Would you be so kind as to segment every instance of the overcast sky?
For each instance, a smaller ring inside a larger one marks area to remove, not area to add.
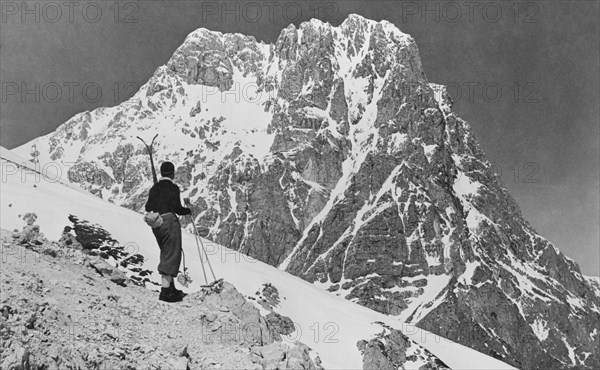
[[[76,113],[102,106],[112,106],[126,99],[151,76],[155,69],[166,62],[188,33],[200,27],[226,32],[239,32],[253,35],[259,40],[273,43],[282,28],[314,17],[338,25],[351,12],[376,20],[386,19],[416,38],[425,71],[430,82],[447,84],[456,101],[455,108],[471,125],[489,159],[501,174],[505,185],[517,200],[525,215],[537,230],[580,264],[584,273],[599,276],[600,255],[599,108],[600,96],[599,1],[530,1],[517,7],[513,1],[297,1],[289,2],[263,1],[143,1],[3,2],[0,26],[0,75],[2,82],[1,128],[0,145],[12,148],[53,130]]]

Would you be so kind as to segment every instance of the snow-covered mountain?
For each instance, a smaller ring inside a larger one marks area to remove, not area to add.
[[[223,246],[203,240],[216,275],[234,284],[237,289],[262,312],[267,311],[258,301],[266,296],[263,288],[267,283],[278,290],[277,300],[269,300],[276,312],[293,320],[295,330],[283,339],[290,343],[301,342],[312,348],[311,356],[319,356],[326,369],[382,368],[389,365],[402,366],[407,369],[515,369],[501,361],[411,325],[405,324],[390,316],[382,314],[335,296],[293,275]],[[159,255],[153,235],[138,213],[112,204],[87,193],[55,181],[55,174],[36,173],[36,168],[21,157],[4,148],[0,148],[2,191],[0,206],[0,225],[2,229],[20,230],[24,223],[22,215],[33,212],[37,215],[36,223],[46,238],[56,241],[63,236],[65,226],[72,226],[71,214],[109,233],[117,243],[111,247],[125,246],[128,253],[142,255],[141,268],[154,271],[158,261]],[[183,237],[186,264],[193,282],[188,288],[182,287],[187,292],[198,291],[204,283],[201,264],[192,233],[184,232]],[[40,258],[26,249],[21,250],[13,246],[2,250],[4,263],[26,262],[28,258]],[[149,275],[151,282],[160,282],[160,276],[155,272]],[[136,272],[129,270],[128,277],[136,277]],[[230,333],[225,335],[243,336],[244,333]],[[151,284],[146,284],[149,289],[159,289]],[[214,341],[223,340],[215,334]]]
[[[452,101],[444,87],[427,81],[414,39],[386,21],[376,22],[352,14],[338,27],[315,20],[284,29],[274,44],[259,43],[251,37],[199,29],[190,34],[176,52],[130,100],[120,105],[78,114],[53,132],[15,150],[26,157],[35,143],[40,164],[57,163],[69,181],[116,204],[140,211],[152,180],[144,147],[134,136],[151,139],[157,132],[157,161],[167,159],[177,164],[177,181],[200,213],[197,222],[211,229],[209,239],[296,275],[339,296],[438,334],[524,369],[600,368],[600,288],[581,274],[578,265],[543,237],[524,219],[512,196],[503,188],[467,124],[452,111]]]

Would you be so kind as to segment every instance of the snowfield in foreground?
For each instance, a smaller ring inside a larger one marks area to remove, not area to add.
[[[318,287],[276,268],[229,249],[204,240],[215,274],[234,284],[243,295],[253,297],[263,284],[271,282],[279,291],[281,302],[276,310],[281,314],[288,316],[295,322],[297,330],[289,336],[304,343],[319,353],[325,368],[352,369],[362,368],[362,358],[356,343],[363,339],[368,340],[383,330],[378,321],[401,331],[411,339],[433,353],[453,369],[515,369],[505,363],[473,350],[364,307],[327,292]],[[141,215],[130,210],[116,206],[92,195],[57,182],[53,182],[24,168],[18,168],[14,163],[32,164],[2,147],[2,175],[0,213],[1,227],[10,230],[22,228],[23,222],[18,216],[30,212],[35,212],[42,233],[50,240],[58,240],[65,226],[71,226],[67,216],[71,215],[101,226],[122,244],[136,247],[136,252],[145,257],[144,268],[155,271],[158,262],[158,249],[151,231],[143,221]],[[193,282],[187,291],[197,291],[203,282],[201,266],[193,235],[187,232],[183,232],[183,244],[186,260]],[[156,282],[160,277],[154,272],[151,277]]]

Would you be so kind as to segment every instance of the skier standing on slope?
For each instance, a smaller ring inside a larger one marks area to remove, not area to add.
[[[169,302],[180,302],[185,295],[182,291],[175,288],[174,279],[178,273],[182,255],[182,236],[181,227],[177,215],[187,215],[191,214],[191,210],[181,205],[179,187],[173,182],[175,171],[174,165],[170,162],[163,162],[160,167],[161,179],[150,189],[148,201],[145,206],[147,212],[155,211],[161,215],[163,222],[161,226],[153,229],[152,230],[160,248],[160,262],[158,266],[158,271],[161,275],[162,279],[162,288],[159,296],[159,300]]]

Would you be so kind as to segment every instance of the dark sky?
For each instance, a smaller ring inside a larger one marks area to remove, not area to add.
[[[457,112],[471,124],[485,152],[501,174],[505,185],[517,200],[526,216],[537,230],[580,264],[584,273],[599,276],[600,175],[600,108],[599,2],[595,0],[543,1],[517,2],[509,1],[294,1],[290,2],[262,1],[78,1],[70,3],[33,1],[3,1],[0,28],[0,75],[2,82],[1,128],[0,145],[12,148],[51,131],[78,112],[117,104],[127,98],[150,77],[156,68],[166,62],[188,33],[200,27],[226,32],[239,32],[253,35],[259,40],[273,43],[282,28],[314,17],[337,25],[351,12],[376,20],[386,19],[416,39],[429,81],[448,84],[455,99]]]

